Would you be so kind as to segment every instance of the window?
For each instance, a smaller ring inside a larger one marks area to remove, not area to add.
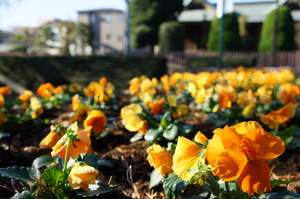
[[[107,13],[106,15],[105,13],[105,21],[107,22],[111,22],[111,14]]]
[[[108,41],[111,37],[111,35],[109,34],[108,35],[107,33],[106,38]]]
[[[123,36],[121,35],[118,36],[118,41],[121,42],[123,41]]]
[[[94,13],[90,13],[90,14],[89,18],[90,16],[89,22],[90,20],[90,24],[95,24],[96,20],[96,14]]]
[[[123,15],[122,14],[118,14],[118,22],[123,22],[124,18],[123,20]]]

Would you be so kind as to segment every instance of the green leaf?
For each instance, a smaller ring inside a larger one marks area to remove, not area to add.
[[[41,175],[41,178],[45,180],[45,182],[49,184],[53,187],[55,187],[59,185],[60,183],[64,181],[64,175],[63,171],[56,168],[50,168],[46,169]]]
[[[12,197],[10,198],[12,199],[34,199],[36,198],[30,191],[26,190],[23,191],[19,193],[17,193]]]
[[[148,143],[149,144],[153,144],[159,136],[161,133],[162,132],[158,129],[150,129],[145,133],[144,138]]]
[[[300,194],[297,194],[293,192],[287,190],[283,190],[283,191],[276,193],[278,192],[270,192],[263,194],[258,197],[260,199],[298,199],[300,198]]]
[[[196,195],[191,195],[184,197],[181,198],[183,199],[207,199],[210,193],[209,192],[209,191],[204,190],[204,191]]]
[[[150,178],[149,189],[153,188],[154,187],[160,183],[161,181],[162,183],[163,177],[157,170],[153,170],[151,173]]]
[[[278,179],[280,180],[271,180],[271,185],[272,187],[276,187],[276,186],[284,184],[288,184],[292,182],[291,180],[284,180]]]
[[[142,139],[144,136],[144,134],[140,133],[136,133],[130,140],[130,142],[135,142]]]
[[[98,169],[99,165],[98,162],[99,158],[96,154],[92,153],[90,154],[84,154],[83,161],[89,165],[97,169]]]
[[[285,139],[294,135],[297,129],[297,126],[296,125],[292,125],[292,126],[286,128],[282,131],[279,132],[278,135],[280,138]]]
[[[97,196],[101,194],[107,193],[113,191],[113,188],[117,186],[115,185],[111,185],[101,181],[97,181],[97,184],[95,185],[90,185],[89,188],[90,190],[87,192],[81,189],[75,190],[75,191],[77,194],[82,196],[85,197]]]
[[[176,139],[178,135],[178,126],[176,125],[169,125],[169,128],[164,130],[163,132],[163,136],[168,140],[172,141]]]
[[[192,184],[193,184],[198,180],[202,178],[203,174],[202,175],[199,171],[198,173],[196,173],[191,177],[190,182]],[[195,170],[197,169],[195,168],[194,168]],[[191,173],[190,170],[189,173]]]
[[[33,161],[32,166],[33,167],[36,169],[39,169],[50,164],[55,160],[50,156],[44,155],[46,156],[41,156],[37,158]]]
[[[165,129],[170,123],[170,122],[168,118],[167,117],[163,117],[160,123],[160,126],[163,126]]]
[[[11,135],[12,134],[8,133],[1,132],[0,135],[0,139],[7,137],[10,137]]]
[[[13,166],[15,167],[0,168],[0,173],[3,177],[7,177],[23,181],[23,182],[27,182],[28,181],[33,182],[40,177],[40,172],[34,168],[32,167],[23,167]]]
[[[178,133],[182,136],[186,135],[186,134],[190,133],[193,127],[193,125],[183,125],[179,127],[179,132],[181,133]]]
[[[103,159],[99,160],[97,162],[99,166],[113,167],[113,163],[109,160]]]
[[[172,199],[176,199],[179,194],[184,190],[189,183],[183,180],[173,173],[171,173],[168,177],[163,180],[163,186],[164,192],[167,197],[167,198]]]

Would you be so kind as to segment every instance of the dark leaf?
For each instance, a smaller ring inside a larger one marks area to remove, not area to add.
[[[150,178],[149,189],[150,189],[156,186],[161,182],[162,182],[163,178],[163,176],[155,170],[154,169],[151,173]]]
[[[163,180],[163,187],[165,195],[170,199],[176,199],[179,194],[184,190],[189,183],[183,180],[173,173],[168,176],[168,177]]]
[[[37,158],[33,161],[32,165],[35,169],[39,169],[50,164],[55,160],[50,156],[44,155],[46,156],[41,156]]]
[[[0,168],[0,173],[2,176],[11,178],[23,181],[23,182],[27,182],[28,181],[33,182],[37,179],[39,179],[40,173],[39,171],[32,167],[23,167],[13,166],[15,167]]]

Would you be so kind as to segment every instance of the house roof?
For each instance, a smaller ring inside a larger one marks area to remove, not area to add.
[[[77,13],[83,13],[98,12],[120,12],[124,13],[124,11],[118,9],[110,8],[104,8],[100,9],[95,9],[85,10],[77,11]]]
[[[275,5],[275,1],[253,2],[255,1],[249,2],[250,1],[246,2],[235,2],[234,5],[234,11],[238,13],[239,14],[246,15],[248,24],[249,23],[260,23],[264,21],[266,15],[273,9]],[[187,23],[188,22],[197,22],[210,21],[214,19],[216,12],[215,10],[211,9],[195,9],[193,10],[183,10],[179,16],[178,19],[179,22]],[[300,21],[300,11],[298,10],[294,10],[291,12],[294,20],[296,21]]]
[[[211,21],[213,20],[215,16],[215,12],[213,11],[206,10],[202,9],[197,9],[193,10],[183,10],[178,17],[177,21],[178,20],[180,22],[196,22]]]

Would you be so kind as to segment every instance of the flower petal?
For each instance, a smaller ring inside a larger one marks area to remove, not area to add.
[[[232,143],[236,143],[239,144],[242,140],[243,135],[239,134],[230,127],[226,125],[223,130],[223,132],[221,138],[222,144],[224,147],[226,149],[230,147]]]
[[[215,173],[224,181],[231,181],[237,179],[242,171],[247,162],[247,158],[244,153],[239,150],[238,144],[234,143],[232,143],[232,144],[227,150],[227,151],[222,152],[218,155],[217,160],[215,166]]]
[[[197,157],[197,155],[201,149],[201,148],[197,146],[194,142],[184,137],[179,136],[177,144],[173,158],[173,164],[172,168],[175,174],[184,180],[187,181],[194,175],[188,171],[189,169],[198,168],[198,161],[200,161],[203,165],[204,163],[204,157]]]
[[[173,170],[172,171],[173,159],[172,161],[173,156],[166,150],[159,145],[158,144],[154,144],[147,149],[148,156],[147,158],[150,165],[151,166],[152,166],[162,175],[164,175],[172,172]]]
[[[226,150],[223,146],[221,139],[223,129],[217,129],[215,130],[214,131],[214,135],[210,141],[207,147],[206,156],[207,159],[210,165],[213,167],[215,166],[215,163],[219,154],[224,151],[226,151]]]
[[[246,192],[252,195],[254,195],[254,193],[262,194],[266,192],[268,189],[268,191],[272,191],[272,189],[270,181],[270,169],[267,163],[266,163],[262,161],[252,161],[248,163],[247,163],[243,171],[240,176],[240,178],[238,182],[238,184],[244,192]]]
[[[237,124],[233,126],[230,127],[239,134],[245,134],[254,129],[261,128],[261,126],[258,122],[254,121],[250,121],[246,122],[242,122]]]
[[[271,160],[278,157],[280,155],[284,152],[285,148],[284,142],[277,136],[274,136],[260,128],[259,129],[255,129],[245,134],[241,144],[242,149],[247,156],[248,157],[253,160],[260,160],[264,161]]]

